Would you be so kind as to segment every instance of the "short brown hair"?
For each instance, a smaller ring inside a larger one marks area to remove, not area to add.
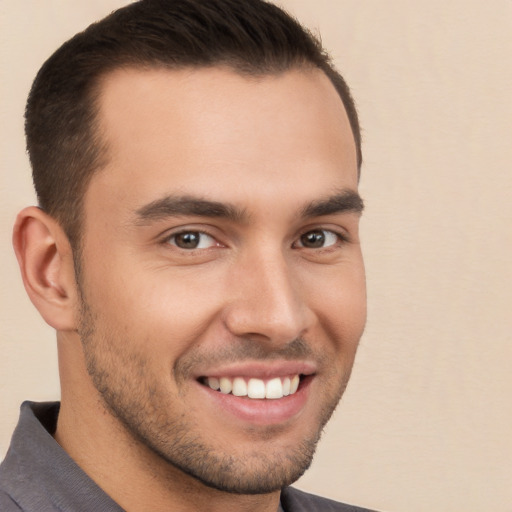
[[[60,222],[74,247],[79,245],[82,199],[92,175],[105,164],[106,152],[97,128],[97,104],[99,78],[119,67],[131,66],[146,68],[163,67],[171,69],[225,65],[243,74],[257,75],[274,74],[298,67],[315,67],[324,71],[335,87],[346,109],[355,140],[359,168],[362,160],[360,130],[356,110],[349,90],[342,76],[337,72],[319,40],[281,9],[263,0],[140,0],[116,11],[66,42],[44,63],[33,84],[28,100],[25,114],[27,146],[32,166],[34,183],[40,207]]]

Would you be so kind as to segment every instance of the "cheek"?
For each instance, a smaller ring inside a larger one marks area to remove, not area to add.
[[[346,357],[353,357],[366,323],[366,289],[364,268],[362,264],[352,265],[344,269],[336,269],[321,280],[315,280],[315,292],[305,286],[305,290],[310,290],[309,294],[311,307],[315,312],[321,327],[335,346],[336,351]],[[318,285],[323,282],[323,287]]]
[[[360,338],[363,333],[366,322],[367,312],[367,307],[366,286],[364,268],[362,266],[351,272],[345,281],[339,294],[339,311],[340,319],[342,323],[341,327],[347,332],[347,336],[351,342],[357,346]]]
[[[342,311],[340,314],[345,320],[346,324],[351,324],[354,334],[358,339],[362,334],[366,322],[367,310],[367,303],[365,273],[363,268],[359,268],[355,271],[350,273],[350,277],[345,280],[345,285],[342,289],[340,295],[340,302]]]
[[[95,272],[86,272],[86,298],[96,312],[105,332],[116,332],[118,338],[122,338],[123,343],[135,347],[151,346],[148,357],[157,359],[165,354],[176,359],[202,338],[221,307],[222,298],[225,294],[219,285],[221,276],[206,272],[199,277],[197,269],[179,269],[170,267],[148,268],[139,264],[137,272],[123,271],[124,268],[135,268],[135,264],[125,264],[120,257],[115,263],[96,267]]]

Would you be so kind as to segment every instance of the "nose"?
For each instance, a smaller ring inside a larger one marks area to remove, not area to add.
[[[238,337],[250,338],[270,345],[283,346],[300,337],[312,326],[315,320],[314,312],[308,307],[296,273],[280,251],[276,251],[271,254],[259,254],[238,263],[231,273],[229,295],[230,299],[224,311],[224,322],[230,332]]]

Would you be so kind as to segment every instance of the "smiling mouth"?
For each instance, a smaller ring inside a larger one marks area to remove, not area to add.
[[[239,397],[246,397],[250,399],[262,400],[267,399],[280,399],[296,393],[300,386],[301,382],[307,376],[298,374],[294,374],[286,377],[278,377],[267,379],[237,377],[233,378],[229,377],[202,377],[199,382],[215,391],[228,395],[229,394]]]

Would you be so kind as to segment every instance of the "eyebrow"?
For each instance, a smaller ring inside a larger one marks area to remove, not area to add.
[[[318,217],[323,216],[342,213],[352,213],[361,214],[364,209],[364,203],[361,197],[356,191],[350,189],[346,189],[326,198],[314,201],[302,209],[301,216],[304,218]]]
[[[190,196],[172,196],[170,195],[154,201],[136,210],[137,222],[140,224],[145,224],[152,221],[162,220],[169,217],[190,216],[194,216],[218,218],[223,218],[237,222],[243,222],[247,217],[245,210],[236,207],[232,205],[214,201],[202,199]]]
[[[154,201],[136,210],[136,223],[142,225],[171,217],[192,216],[215,218],[222,218],[240,223],[246,221],[249,216],[245,210],[230,204],[188,196],[177,196],[169,195]],[[364,207],[363,200],[355,190],[344,190],[329,197],[311,202],[300,211],[300,217],[309,218],[342,213],[362,213]]]

